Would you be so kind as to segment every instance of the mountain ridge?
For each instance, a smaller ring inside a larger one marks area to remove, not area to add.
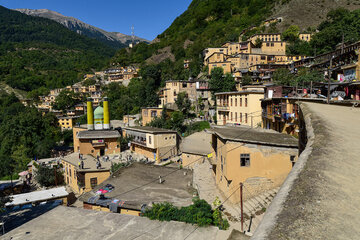
[[[132,36],[117,32],[108,32],[100,28],[91,25],[80,20],[70,16],[66,16],[58,12],[52,10],[46,9],[32,9],[20,8],[15,10],[28,15],[32,16],[41,17],[53,20],[63,25],[69,29],[78,33],[78,34],[85,35],[91,38],[94,38],[110,46],[117,48],[121,48],[126,47],[130,44],[132,40]],[[135,41],[150,43],[146,39],[135,36]]]

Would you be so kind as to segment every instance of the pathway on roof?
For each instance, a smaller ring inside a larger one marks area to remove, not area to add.
[[[305,114],[309,113],[315,136],[312,151],[299,175],[295,181],[280,211],[275,225],[270,230],[255,233],[254,239],[262,239],[266,233],[266,239],[359,239],[360,233],[360,193],[359,189],[360,179],[360,109],[356,108],[310,103],[303,103],[301,107]],[[263,223],[274,221],[270,213],[264,217]],[[267,223],[263,230],[272,225]],[[284,191],[282,187],[280,194]]]

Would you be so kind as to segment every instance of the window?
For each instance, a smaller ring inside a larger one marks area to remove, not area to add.
[[[235,112],[235,120],[237,123],[237,112]]]
[[[271,45],[268,43],[266,43],[266,46],[269,47]]]
[[[96,177],[94,178],[90,178],[90,184],[92,189],[94,189],[96,187],[97,183],[97,178]]]
[[[149,144],[153,144],[151,142],[151,136],[149,136]]]
[[[233,121],[233,112],[231,112],[231,121]]]
[[[291,157],[290,155],[290,160],[292,164],[293,167],[295,164],[295,157],[293,154]]]
[[[151,115],[152,119],[153,117],[157,117],[157,111],[151,111]]]
[[[242,98],[240,98],[240,107],[242,107]]]
[[[165,137],[165,140],[167,140],[167,137]]]
[[[240,154],[240,166],[243,167],[249,167],[250,165],[250,154]]]
[[[230,101],[231,99],[230,103],[230,106],[233,106],[233,99],[231,97]]]
[[[235,98],[235,108],[237,105],[237,98]]]
[[[247,98],[245,98],[245,107],[247,107],[248,101],[247,103]]]
[[[242,113],[240,113],[240,122],[242,122]]]
[[[249,122],[248,121],[248,115],[249,114],[245,113],[245,123]]]

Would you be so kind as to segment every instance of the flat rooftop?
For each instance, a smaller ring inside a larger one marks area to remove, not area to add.
[[[2,239],[10,240],[27,239],[27,240],[48,239],[77,239],[81,240],[104,239],[154,239],[158,240],[163,239],[186,240],[213,240],[219,237],[220,231],[215,227],[201,227],[197,228],[197,226],[180,222],[170,221],[172,222],[162,222],[155,220],[150,220],[144,217],[133,216],[114,213],[109,213],[62,206],[59,206],[54,209],[26,223],[2,236]]]
[[[104,161],[102,157],[99,158],[101,164],[101,168],[99,169],[96,168],[96,164],[97,160],[96,158],[90,155],[83,155],[84,169],[79,169],[78,163],[82,161],[80,160],[79,159],[79,153],[72,153],[70,154],[65,156],[60,159],[63,160],[75,166],[77,172],[86,172],[105,171],[109,171],[112,163],[117,163],[121,160],[115,156],[117,155],[109,155],[109,161]]]
[[[115,130],[92,130],[88,131],[80,131],[77,136],[80,139],[90,139],[107,138],[119,138],[120,136],[119,132]]]
[[[201,131],[203,132],[198,132],[191,135],[183,139],[181,145],[180,143],[180,148],[181,152],[185,153],[189,153],[199,155],[207,155],[211,153],[212,151],[211,141],[212,139],[212,134],[208,133],[209,132]]]
[[[297,148],[298,146],[298,140],[290,135],[286,134],[279,133],[272,130],[268,130],[259,128],[251,128],[247,126],[241,126],[233,127],[228,126],[224,127],[213,127],[212,131],[218,136],[223,139],[226,140],[242,142],[250,143],[267,145],[284,147],[288,147]]]
[[[81,201],[87,202],[89,198],[95,196],[98,190],[104,188],[105,185],[110,184],[116,188],[111,192],[105,193],[105,197],[117,199],[128,202],[132,202],[137,205],[140,204],[145,204],[149,205],[153,202],[170,202],[177,206],[187,206],[193,203],[192,201],[194,190],[188,183],[192,183],[192,171],[185,169],[176,169],[168,167],[137,163],[133,163],[132,165],[122,168],[111,177],[96,187],[93,191],[84,194],[78,199]],[[159,182],[159,175],[164,181],[161,185]]]
[[[153,134],[160,133],[177,133],[176,131],[167,129],[151,127],[147,126],[136,126],[132,127],[127,127],[124,129],[129,130],[142,132],[151,133],[155,133]]]
[[[359,140],[360,132],[360,108],[356,108],[332,105],[304,102],[299,106],[305,118],[307,143],[297,162],[269,207],[261,223],[254,234],[253,239],[359,239],[360,233],[360,193],[359,189],[360,177],[360,144]]]
[[[38,191],[31,192],[27,193],[12,195],[12,201],[5,204],[7,207],[10,206],[14,206],[18,205],[29,204],[35,202],[45,201],[53,199],[65,197],[69,195],[69,194],[65,189],[65,187],[60,187],[58,188],[54,188],[46,190]]]

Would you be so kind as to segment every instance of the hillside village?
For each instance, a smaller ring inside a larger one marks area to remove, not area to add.
[[[46,94],[20,100],[24,106],[34,108],[43,116],[55,115],[56,128],[65,136],[48,157],[28,159],[22,172],[16,172],[17,179],[0,181],[1,197],[5,196],[4,208],[0,215],[0,233],[4,239],[73,238],[103,239],[112,236],[117,239],[313,239],[328,239],[331,235],[338,239],[355,239],[360,232],[341,216],[346,215],[355,222],[359,221],[357,208],[358,192],[356,188],[358,162],[354,163],[360,149],[355,140],[360,130],[356,123],[360,117],[360,42],[338,42],[335,49],[314,55],[292,54],[289,49],[294,43],[309,44],[315,33],[308,31],[282,31],[248,34],[258,27],[250,27],[237,34],[237,40],[225,42],[215,47],[206,47],[201,54],[202,71],[195,77],[180,79],[162,78],[155,91],[150,87],[157,79],[147,78],[146,73],[153,74],[153,68],[140,64],[115,64],[83,75],[80,81],[64,87],[51,89]],[[282,21],[282,16],[262,21],[259,27],[269,28]],[[186,71],[193,69],[193,59],[184,58],[182,68]],[[339,223],[345,220],[343,233],[332,226],[332,221]],[[142,105],[132,106],[129,101],[142,101],[146,99],[156,99]],[[141,87],[136,93],[129,92],[139,83]],[[351,203],[355,208],[344,207]],[[118,100],[120,94],[127,97]]]

